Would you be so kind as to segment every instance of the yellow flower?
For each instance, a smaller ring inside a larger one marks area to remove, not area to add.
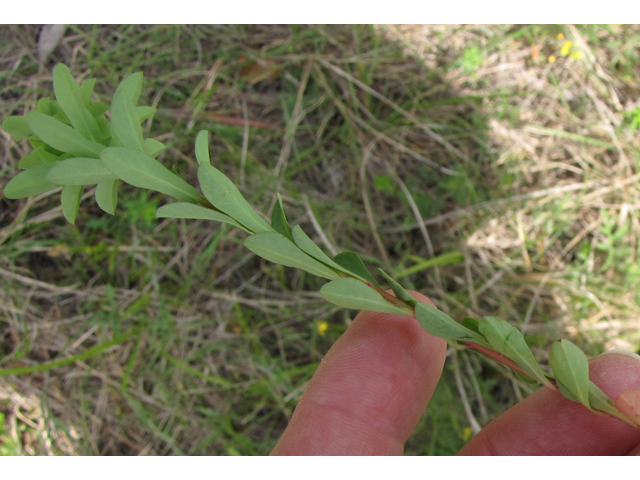
[[[468,441],[471,437],[471,428],[468,427],[464,429],[463,437],[463,441]]]
[[[323,321],[318,323],[317,328],[318,333],[322,336],[324,336],[328,328],[329,327],[327,322],[325,321]]]
[[[561,51],[561,56],[566,56],[569,52],[571,48],[572,44],[572,42],[568,40],[563,44]]]
[[[556,57],[554,55],[550,55],[548,58],[548,62],[550,63],[554,63],[556,61]]]
[[[561,32],[557,34],[557,38],[560,39],[564,39],[564,34]]]
[[[570,59],[578,60],[582,58],[582,56],[581,52],[577,51],[573,51],[569,56]]]

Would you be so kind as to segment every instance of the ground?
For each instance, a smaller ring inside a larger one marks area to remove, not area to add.
[[[610,348],[640,348],[639,196],[640,104],[640,26],[449,25],[445,26],[69,26],[48,59],[37,56],[41,26],[0,26],[0,118],[32,111],[38,99],[52,94],[52,68],[63,61],[77,79],[98,78],[93,96],[108,103],[119,81],[132,71],[145,72],[141,104],[158,108],[153,122],[144,123],[147,133],[169,146],[158,160],[197,186],[193,143],[198,130],[209,129],[213,162],[230,177],[258,210],[269,215],[280,191],[288,217],[329,252],[358,251],[370,268],[381,267],[409,288],[423,292],[454,318],[495,316],[519,326],[543,366],[551,341],[566,336],[592,356]],[[242,246],[243,232],[213,222],[155,219],[155,209],[170,199],[123,187],[115,216],[102,214],[87,191],[74,226],[62,217],[58,191],[18,201],[0,197],[0,451],[5,454],[249,455],[268,453],[285,427],[306,384],[325,352],[347,327],[356,312],[335,308],[318,297],[323,280],[262,261]],[[474,353],[452,351],[436,395],[406,447],[406,454],[452,455],[480,427],[533,390],[506,370]],[[18,171],[18,162],[32,147],[1,131],[0,190]]]

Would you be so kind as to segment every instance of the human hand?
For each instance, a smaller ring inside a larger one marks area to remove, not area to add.
[[[287,428],[271,454],[276,455],[401,455],[406,441],[427,407],[443,370],[447,345],[445,341],[427,334],[413,318],[381,313],[360,312],[346,332],[333,346],[321,362],[301,399]],[[596,415],[577,403],[569,401],[559,393],[547,387],[543,387],[495,419],[464,446],[459,455],[617,455],[640,454],[640,431],[615,419]],[[612,399],[625,390],[640,389],[640,360],[623,354],[607,354],[590,360],[590,378]],[[433,304],[426,296],[411,292],[416,299]]]

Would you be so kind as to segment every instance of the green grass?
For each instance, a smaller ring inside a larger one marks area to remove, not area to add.
[[[493,315],[520,326],[542,362],[552,340],[567,335],[593,356],[612,346],[639,350],[638,183],[637,81],[639,28],[634,26],[361,26],[73,26],[41,70],[35,52],[38,26],[0,26],[0,117],[25,113],[52,90],[51,71],[56,62],[65,62],[76,77],[97,77],[96,99],[108,100],[125,74],[143,70],[146,79],[140,103],[159,108],[153,122],[142,126],[169,147],[158,159],[197,185],[193,143],[198,130],[210,129],[212,160],[262,213],[270,214],[278,190],[283,196],[289,220],[318,240],[314,217],[332,248],[358,251],[369,265],[402,275],[402,284],[423,292],[454,317]],[[242,246],[244,235],[236,229],[203,221],[155,220],[154,211],[168,199],[122,187],[116,216],[103,215],[92,200],[84,200],[74,227],[62,218],[57,193],[19,202],[0,198],[0,389],[0,452],[7,454],[127,454],[260,455],[268,453],[281,434],[318,362],[349,325],[354,312],[335,309],[316,294],[324,281],[300,272],[263,262]],[[489,361],[464,352],[448,363],[433,400],[406,446],[406,454],[453,455],[470,437],[474,420],[482,426],[531,391]],[[17,161],[29,148],[2,135],[0,189],[17,173]],[[560,48],[570,38],[583,59],[561,57]],[[430,246],[417,225],[412,201],[427,224]],[[465,411],[459,391],[463,389],[473,420]],[[317,326],[322,320],[330,326],[321,336]]]

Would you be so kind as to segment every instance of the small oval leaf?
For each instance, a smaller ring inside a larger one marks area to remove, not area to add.
[[[115,211],[117,203],[119,182],[114,176],[112,180],[108,180],[98,183],[95,195],[96,201],[99,207],[104,211],[112,215],[115,214]]]
[[[207,130],[203,130],[198,133],[196,138],[195,145],[195,152],[196,158],[199,164],[206,163],[211,165],[209,150],[209,133]]]
[[[588,408],[591,408],[589,398],[589,366],[587,357],[578,347],[566,339],[560,341],[554,342],[549,353],[549,366],[557,381],[561,383],[575,398],[576,401],[584,405]]]
[[[325,284],[320,290],[320,295],[328,301],[342,307],[360,310],[395,314],[405,316],[412,316],[413,312],[407,308],[402,308],[389,302],[378,292],[361,281],[353,278],[341,278]]]

